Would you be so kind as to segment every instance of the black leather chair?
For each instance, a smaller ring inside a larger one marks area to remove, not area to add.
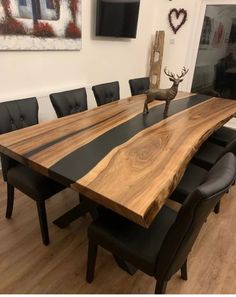
[[[197,187],[206,181],[208,177],[208,171],[203,168],[196,165],[190,162],[180,182],[173,193],[172,194],[170,198],[175,201],[179,203],[183,204],[186,199],[190,193],[194,191]]]
[[[197,187],[202,184],[206,180],[208,175],[208,171],[194,164],[190,163],[187,168],[184,175],[181,180],[179,184],[171,196],[170,199],[175,201],[181,204],[185,201],[190,193]],[[220,208],[221,202],[220,199],[214,209],[214,211],[217,215],[220,211]]]
[[[87,110],[87,97],[86,90],[85,88],[81,88],[79,89],[69,90],[67,91],[50,94],[50,99],[58,118],[63,117],[69,115]]]
[[[1,153],[2,171],[4,181],[7,182],[7,201],[6,218],[11,218],[13,209],[14,199],[14,188],[16,188],[34,200],[36,201],[40,225],[43,243],[48,246],[49,240],[47,220],[45,204],[45,200],[66,188],[65,187],[44,176],[21,164],[9,157]],[[28,99],[17,100],[0,103],[0,134],[6,133],[33,125],[38,124],[38,104],[36,98],[26,98]]]
[[[236,139],[235,130],[229,128],[223,127],[216,131],[207,141],[202,147],[193,160],[197,164],[191,163],[189,164],[179,184],[171,196],[171,199],[177,202],[182,204],[190,193],[197,187],[203,183],[207,179],[208,171],[215,163],[220,158],[228,151],[233,151],[235,154],[235,150],[234,148],[236,145],[234,141]],[[220,210],[220,200],[213,211],[218,214]]]
[[[226,70],[227,72],[228,66],[227,62],[225,58],[222,58],[215,66],[215,74],[214,89],[219,92],[221,97],[224,97],[224,94],[226,90],[229,90],[229,92],[232,88],[232,84],[235,83],[231,81],[227,75]]]
[[[181,268],[181,277],[187,281],[187,258],[200,231],[209,214],[222,196],[229,188],[235,179],[236,171],[236,161],[235,157],[232,153],[228,153],[211,169],[205,182],[194,190],[188,197],[183,204],[178,213],[165,206],[161,209],[149,229],[145,229],[108,210],[90,225],[88,229],[89,246],[88,251],[87,274],[86,279],[90,284],[93,280],[96,261],[97,247],[99,245],[149,275],[157,279],[155,293],[165,293],[167,283],[174,274]]]
[[[120,98],[120,90],[119,83],[118,81],[114,81],[116,82],[112,82],[98,85],[93,86],[92,89],[98,106],[99,106],[115,101],[119,100]]]
[[[227,127],[223,127],[217,130],[217,131],[213,133],[209,139],[212,142],[225,147],[226,146],[236,138],[236,130]]]
[[[148,90],[150,85],[150,81],[149,77],[144,77],[142,78],[138,78],[129,80],[129,83],[132,97],[133,96],[143,94]]]
[[[192,163],[194,163],[199,166],[202,167],[207,170],[211,169],[211,168],[222,156],[228,152],[233,152],[236,156],[236,137],[234,140],[229,143],[224,147],[216,144],[209,141],[206,141],[200,148],[197,152],[192,160]]]

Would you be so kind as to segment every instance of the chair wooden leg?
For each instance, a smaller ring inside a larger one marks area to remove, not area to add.
[[[187,272],[187,259],[181,268],[181,277],[182,279],[187,281],[188,277]]]
[[[134,266],[121,258],[113,254],[113,256],[115,260],[119,267],[131,275],[134,275],[137,271],[138,269]]]
[[[48,229],[47,218],[45,205],[45,201],[37,201],[37,207],[39,220],[41,232],[43,244],[47,246],[50,243],[49,238]]]
[[[94,278],[95,266],[96,266],[97,248],[98,246],[90,241],[89,242],[88,251],[87,266],[86,281],[91,284]]]
[[[220,211],[220,207],[221,201],[219,201],[216,205],[214,209],[215,214],[218,214]]]
[[[6,214],[6,218],[10,219],[12,215],[14,200],[14,187],[12,185],[8,184],[7,185],[7,203]]]
[[[155,290],[155,294],[165,294],[167,285],[167,281],[158,281],[157,279]]]

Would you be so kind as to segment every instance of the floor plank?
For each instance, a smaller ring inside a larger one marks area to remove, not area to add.
[[[87,251],[87,239],[86,230],[91,221],[90,217],[86,216],[75,222],[62,231],[51,222],[67,210],[76,205],[79,196],[69,189],[47,201],[47,206],[51,243],[48,247],[42,246],[35,203],[17,191],[13,216],[11,220],[5,220],[5,210],[6,188],[1,178],[0,180],[0,293],[154,293],[155,280],[138,271],[134,276],[130,276],[115,265],[112,255],[99,248],[95,279],[91,286],[85,282],[85,275]],[[234,197],[236,193],[236,187],[232,187],[231,192],[224,197],[220,214],[216,216],[213,212],[204,226],[189,258],[189,278],[187,282],[180,279],[179,273],[175,275],[168,284],[167,293],[236,293],[236,210],[236,201]]]

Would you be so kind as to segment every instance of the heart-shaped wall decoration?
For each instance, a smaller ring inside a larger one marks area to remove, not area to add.
[[[174,33],[175,34],[177,33],[180,28],[184,25],[187,20],[187,11],[185,9],[181,9],[177,10],[176,7],[169,12],[168,18],[170,26]]]

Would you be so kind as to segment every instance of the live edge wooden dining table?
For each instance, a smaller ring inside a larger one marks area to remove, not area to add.
[[[176,99],[171,103],[168,118],[163,119],[164,105],[162,101],[155,101],[150,104],[150,113],[145,115],[142,113],[145,95],[136,96],[114,102],[86,111],[43,123],[6,134],[0,136],[0,152],[9,156],[40,173],[53,179],[79,192],[93,201],[108,208],[134,222],[144,227],[148,228],[163,205],[175,188],[183,175],[187,165],[202,143],[216,130],[225,124],[228,120],[236,115],[236,100],[217,98],[197,94],[179,93]]]

